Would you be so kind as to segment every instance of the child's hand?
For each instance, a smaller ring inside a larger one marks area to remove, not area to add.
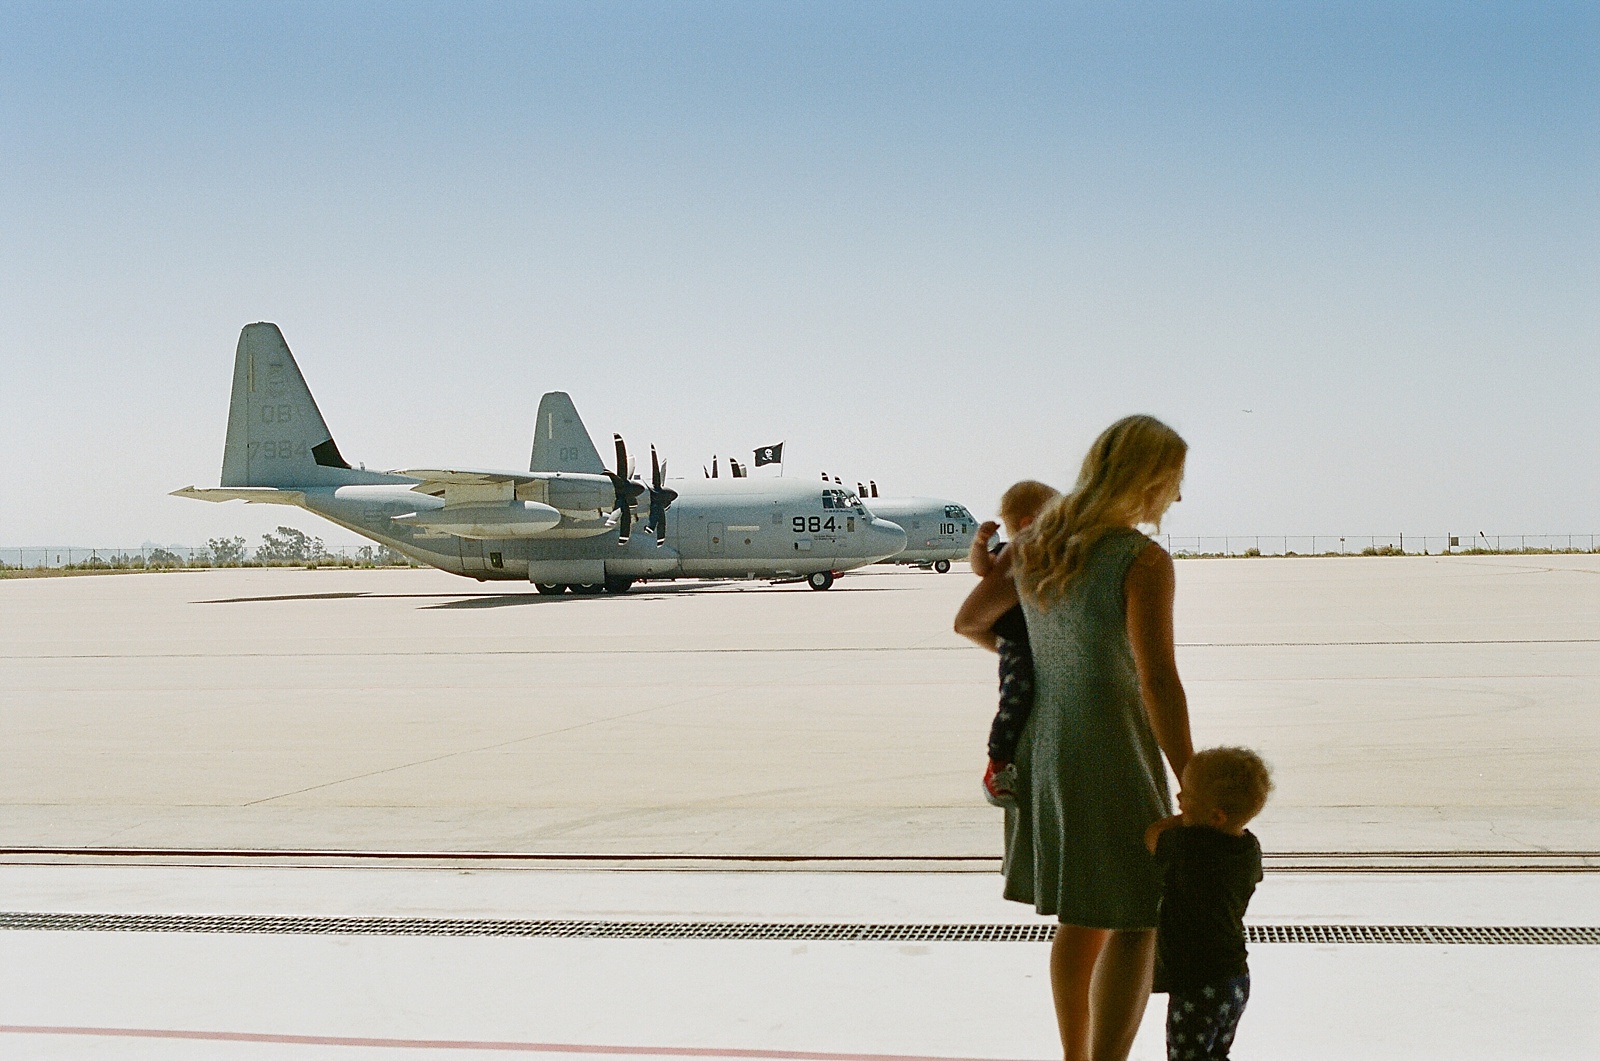
[[[1153,855],[1155,851],[1161,834],[1166,830],[1182,823],[1182,815],[1174,815],[1159,820],[1151,824],[1147,829],[1145,835],[1145,844]]]
[[[988,547],[990,542],[999,528],[999,524],[994,521],[985,521],[977,529],[969,554],[969,562],[975,575],[981,578],[988,577],[994,566]]]

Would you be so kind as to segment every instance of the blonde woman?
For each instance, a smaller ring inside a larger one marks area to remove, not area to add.
[[[1173,812],[1161,754],[1180,777],[1192,753],[1186,699],[1176,668],[1173,639],[1174,570],[1170,556],[1136,528],[1156,524],[1179,497],[1187,446],[1173,430],[1151,416],[1132,416],[1109,426],[1091,446],[1073,490],[1053,501],[1004,553],[959,610],[954,629],[985,647],[993,648],[992,622],[1021,600],[1035,659],[1035,707],[1017,748],[1017,804],[1005,817],[1005,896],[1060,919],[1051,955],[1051,981],[1060,1036],[1066,1061],[1120,1061],[1128,1056],[1150,993],[1160,881],[1155,864],[1144,844],[1145,829]]]

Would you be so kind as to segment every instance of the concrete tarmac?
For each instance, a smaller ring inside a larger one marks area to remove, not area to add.
[[[995,687],[993,658],[953,636],[948,623],[971,577],[882,568],[844,577],[830,592],[755,584],[659,584],[619,597],[541,597],[522,584],[481,584],[430,571],[255,570],[0,581],[6,697],[0,707],[0,846],[236,848],[623,854],[992,857],[999,852],[999,816],[977,793]],[[1273,852],[1600,850],[1600,556],[1495,557],[1181,560],[1176,635],[1198,745],[1245,742],[1275,766],[1278,790],[1257,830]]]
[[[29,1059],[470,1058],[515,1054],[841,1061],[1058,1058],[1046,972],[1048,946],[1038,942],[887,940],[876,941],[407,935],[377,927],[366,933],[170,931],[0,931],[0,1057]],[[700,873],[56,866],[0,866],[0,898],[7,909],[201,915],[541,918],[575,921],[914,925],[1038,923],[1031,910],[1001,900],[992,875],[899,873]],[[1600,982],[1600,946],[1258,943],[1251,946],[1252,994],[1233,1055],[1239,1061],[1292,1058],[1311,1061],[1589,1059],[1600,1049],[1593,1005]],[[1600,925],[1600,900],[1589,874],[1268,875],[1252,905],[1251,923],[1517,925],[1536,915],[1545,924]],[[1152,997],[1133,1061],[1162,1060],[1164,996]]]
[[[1043,943],[1005,941],[1048,922],[998,896],[999,816],[976,791],[994,693],[993,659],[948,633],[970,577],[882,569],[845,577],[827,594],[790,586],[669,584],[617,598],[541,598],[522,586],[477,585],[430,571],[240,571],[0,582],[0,667],[0,1055],[9,1058],[462,1058],[506,1055],[912,1061],[1056,1057]],[[1270,864],[1248,920],[1289,940],[1251,944],[1254,984],[1235,1058],[1591,1058],[1600,1052],[1596,750],[1600,750],[1600,557],[1569,556],[1181,561],[1177,639],[1198,742],[1258,746],[1277,769],[1278,792],[1258,826]],[[1159,995],[1133,1049],[1136,1061],[1164,1057]],[[980,941],[894,939],[898,925],[987,931]],[[873,927],[862,941],[814,938],[816,925]],[[625,927],[639,938],[584,938],[583,925]],[[763,923],[802,930],[786,940],[739,927]],[[726,923],[727,939],[674,934]],[[1445,943],[1405,926],[1444,926]],[[364,918],[353,934],[324,919]]]

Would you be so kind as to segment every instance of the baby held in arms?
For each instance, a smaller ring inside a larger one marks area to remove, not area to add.
[[[1003,615],[992,627],[999,661],[999,706],[990,730],[987,767],[983,779],[983,791],[987,802],[1000,807],[1015,806],[1015,770],[1012,764],[1021,734],[1033,707],[1034,673],[1033,660],[1023,611],[1019,603]],[[1060,495],[1055,489],[1039,481],[1025,480],[1012,485],[1000,498],[1000,515],[1009,541],[1030,525],[1047,503]],[[972,572],[982,579],[996,569],[998,562],[989,545],[1000,525],[988,520],[978,528],[969,556]]]

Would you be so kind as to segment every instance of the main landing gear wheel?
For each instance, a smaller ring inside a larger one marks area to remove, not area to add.
[[[829,589],[833,584],[835,580],[832,572],[824,571],[811,574],[807,579],[807,583],[810,589],[819,591]]]
[[[936,573],[943,574],[948,572],[952,566],[948,559],[939,559],[933,565],[933,569]]]
[[[539,594],[544,595],[558,595],[566,592],[567,586],[563,584],[541,583],[535,583],[534,587]]]
[[[574,594],[583,595],[597,595],[603,592],[606,588],[603,583],[590,583],[588,584],[575,584],[570,587]]]
[[[633,583],[633,578],[609,576],[605,579],[604,588],[605,592],[613,594],[622,594],[627,592]]]

